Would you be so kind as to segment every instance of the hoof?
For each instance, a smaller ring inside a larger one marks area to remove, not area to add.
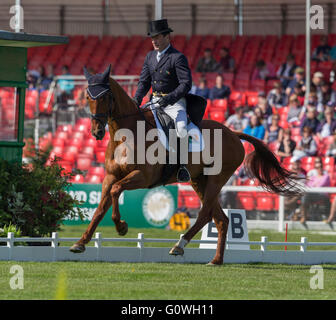
[[[170,255],[175,255],[175,256],[179,255],[183,256],[184,252],[184,249],[180,247],[176,246],[174,246],[169,252]]]
[[[223,264],[221,263],[216,263],[210,262],[205,265],[210,266],[220,266]]]
[[[117,230],[119,235],[122,236],[126,235],[128,231],[128,225],[125,221],[121,221],[119,225],[119,228]]]
[[[85,246],[80,244],[74,244],[69,250],[74,253],[81,253],[85,251]]]

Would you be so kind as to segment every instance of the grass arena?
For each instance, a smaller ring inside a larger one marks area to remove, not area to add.
[[[335,8],[324,0],[312,7],[310,0],[256,0],[218,1],[190,0],[182,2],[163,0],[59,0],[4,1],[0,7],[0,27],[0,300],[175,300],[164,312],[170,315],[188,312],[176,303],[186,300],[336,300],[336,233],[334,228],[336,212],[336,51]],[[137,309],[129,304],[120,308],[120,315],[154,315],[154,309]],[[205,304],[199,312],[213,315],[213,306]]]
[[[0,261],[1,285],[3,289],[0,295],[1,299],[100,299],[131,300],[135,299],[148,300],[229,300],[236,299],[243,300],[247,299],[268,300],[281,299],[285,300],[318,299],[336,299],[334,290],[336,283],[335,270],[336,264],[322,264],[324,275],[323,290],[311,286],[312,278],[315,274],[311,265],[298,265],[263,263],[235,264],[225,264],[219,267],[213,267],[202,264],[150,263],[73,262],[38,262],[16,261]],[[288,233],[288,241],[298,241],[302,235],[309,237],[310,241],[323,242],[334,241],[334,236],[328,232],[298,231],[293,230]],[[152,230],[131,228],[129,232],[129,237],[135,237],[139,232],[143,232],[151,238],[178,238],[179,233],[171,230]],[[23,289],[11,289],[10,284],[11,277],[10,268],[16,264],[22,267],[24,272]],[[250,240],[259,240],[261,235],[267,235],[271,241],[284,241],[285,234],[274,231],[255,230],[249,232]],[[84,230],[84,226],[65,226],[59,237],[74,237]],[[115,233],[114,227],[99,227],[97,231],[105,235]],[[134,243],[121,242],[112,244],[118,246],[134,246]],[[146,246],[165,246],[168,255],[169,244],[146,244]],[[285,249],[278,246],[270,249],[283,251]],[[72,242],[65,242],[60,245],[68,247]],[[294,247],[288,247],[287,250],[298,250]],[[330,247],[322,247],[323,250],[330,250]],[[258,250],[256,246],[250,249]]]

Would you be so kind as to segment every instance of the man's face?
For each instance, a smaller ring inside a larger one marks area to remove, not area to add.
[[[297,81],[299,81],[303,80],[304,75],[301,73],[297,73],[295,74]]]
[[[223,83],[223,80],[221,76],[217,76],[216,79],[216,85],[217,87],[221,87]]]
[[[312,110],[308,110],[307,113],[307,118],[311,119],[315,118],[315,110],[311,109]]]
[[[312,82],[316,85],[320,85],[323,79],[323,77],[315,76],[314,78],[313,76]]]
[[[220,51],[220,56],[222,57],[226,57],[228,53],[226,50],[222,49]]]
[[[204,53],[204,57],[208,59],[211,57],[211,51],[205,50]]]
[[[169,35],[164,35],[160,34],[153,37],[152,38],[152,42],[154,50],[158,51],[162,51],[163,50],[168,46],[170,42],[170,38]]]

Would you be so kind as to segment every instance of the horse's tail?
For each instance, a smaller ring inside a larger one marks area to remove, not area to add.
[[[245,170],[248,176],[257,178],[263,188],[271,192],[283,195],[295,195],[303,193],[302,185],[298,183],[298,180],[303,180],[294,173],[282,167],[274,154],[263,141],[249,135],[239,132],[234,132],[239,138],[247,141],[254,146],[255,150],[246,156],[244,163]]]

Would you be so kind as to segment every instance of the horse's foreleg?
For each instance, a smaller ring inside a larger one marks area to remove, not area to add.
[[[142,188],[146,187],[145,183],[145,179],[143,173],[139,170],[134,170],[125,177],[119,181],[114,184],[111,189],[112,205],[112,219],[115,224],[118,234],[122,236],[126,234],[128,230],[128,226],[126,222],[121,219],[119,208],[119,202],[118,202],[120,194],[125,190],[130,190]]]
[[[102,197],[100,202],[87,229],[83,234],[80,240],[73,245],[69,250],[75,253],[80,253],[85,251],[85,246],[91,239],[95,230],[102,219],[110,207],[112,202],[110,193],[112,185],[117,179],[111,175],[107,175],[104,179],[102,186]]]

